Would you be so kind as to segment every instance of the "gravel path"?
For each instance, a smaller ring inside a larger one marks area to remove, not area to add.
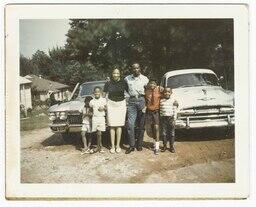
[[[72,137],[69,143],[63,141],[62,137],[54,134],[47,128],[30,131],[21,132],[21,182],[26,183],[212,183],[235,182],[234,140],[232,137],[226,138],[219,138],[220,136],[207,137],[208,132],[205,134],[192,133],[188,135],[181,135],[179,141],[176,142],[176,153],[174,154],[167,152],[154,155],[150,148],[152,141],[147,135],[145,138],[145,147],[142,152],[135,152],[128,155],[124,154],[124,148],[120,154],[110,154],[106,148],[104,153],[100,153],[89,155],[81,155],[80,151],[81,143],[79,136]]]

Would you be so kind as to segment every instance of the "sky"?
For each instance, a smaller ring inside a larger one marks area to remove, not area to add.
[[[26,57],[31,57],[37,50],[41,50],[47,53],[48,55],[48,50],[54,48],[52,47],[60,46],[64,46],[66,42],[66,38],[65,34],[67,33],[69,28],[68,19],[31,19],[27,19],[25,20],[20,20],[20,53]]]

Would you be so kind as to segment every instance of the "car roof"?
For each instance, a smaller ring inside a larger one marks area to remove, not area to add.
[[[183,69],[179,70],[176,70],[170,71],[164,74],[164,77],[169,77],[183,74],[196,73],[207,73],[212,74],[216,75],[215,74],[212,70],[208,69]]]
[[[100,80],[102,81],[91,81],[82,83],[81,85],[86,84],[90,84],[93,83],[91,84],[95,83],[97,84],[98,83],[106,83],[108,81],[104,80]]]

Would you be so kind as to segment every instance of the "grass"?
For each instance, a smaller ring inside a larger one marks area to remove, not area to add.
[[[32,113],[27,118],[23,119],[20,120],[20,131],[25,131],[37,129],[48,127],[50,121],[47,114],[46,110],[34,110],[36,111],[32,111]],[[38,115],[40,114],[45,114],[42,116]]]

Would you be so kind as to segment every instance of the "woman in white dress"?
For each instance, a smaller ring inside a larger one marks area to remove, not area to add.
[[[126,109],[125,91],[127,91],[127,84],[122,78],[121,80],[120,70],[115,68],[112,72],[111,80],[107,82],[104,87],[104,92],[106,93],[107,101],[107,121],[109,128],[110,126],[111,147],[110,152],[113,153],[117,152],[117,153],[121,152],[120,141],[121,140],[122,128],[125,125]],[[115,143],[115,138],[116,140],[116,146]]]

